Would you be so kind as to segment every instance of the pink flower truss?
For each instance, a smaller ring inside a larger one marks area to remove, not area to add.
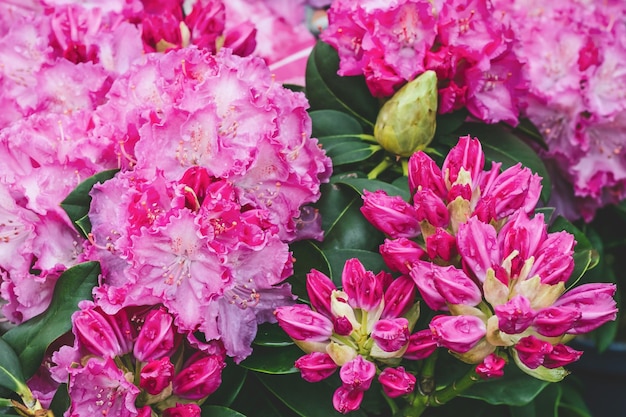
[[[363,3],[346,1],[334,1],[329,11],[329,27],[322,32],[322,39],[338,50],[340,61],[339,75],[363,75],[372,94],[378,97],[389,97],[403,85],[426,70],[435,70],[439,81],[439,113],[447,113],[465,106],[474,117],[489,123],[503,121],[517,125],[519,110],[518,94],[524,89],[522,66],[513,49],[514,35],[502,14],[495,12],[487,0],[458,0],[434,3],[426,0],[404,0],[396,2],[374,1]]]
[[[379,379],[391,397],[410,393],[415,385],[415,377],[407,373],[402,367],[394,368],[404,356],[423,359],[436,349],[431,332],[410,334],[417,319],[415,299],[415,286],[408,276],[400,276],[394,280],[385,271],[378,274],[366,270],[358,259],[350,259],[346,262],[342,275],[342,290],[338,290],[331,280],[321,272],[313,269],[307,276],[307,290],[312,306],[298,305],[277,307],[275,314],[281,327],[306,354],[296,361],[296,366],[301,372],[303,378],[310,382],[317,382],[330,376],[338,367],[342,384],[335,392],[332,404],[341,413],[357,410],[376,373],[376,366],[387,366]]]
[[[589,222],[599,207],[623,200],[626,196],[626,68],[623,58],[626,54],[625,31],[626,9],[621,1],[610,1],[600,5],[593,2],[573,1],[557,1],[548,5],[539,1],[494,1],[495,7],[509,15],[514,29],[519,39],[515,47],[515,52],[526,61],[526,70],[530,81],[527,94],[520,97],[526,108],[525,115],[538,127],[549,148],[540,152],[555,170],[555,176],[564,186],[556,189],[551,204],[556,206],[558,211],[572,219],[583,218]]]

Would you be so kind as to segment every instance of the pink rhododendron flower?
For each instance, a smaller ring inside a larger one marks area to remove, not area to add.
[[[167,356],[162,358],[149,362],[141,369],[140,378],[140,388],[144,389],[148,394],[157,395],[163,391],[171,383],[174,372],[174,366]]]
[[[337,366],[331,357],[327,353],[321,352],[312,352],[299,358],[294,365],[301,373],[303,379],[309,382],[318,382],[332,375],[336,371]]]
[[[405,370],[404,367],[399,367],[395,368],[386,368],[379,374],[378,381],[381,383],[384,393],[391,398],[394,398],[411,393],[415,387],[416,380],[415,376]]]
[[[503,369],[506,363],[505,359],[497,355],[492,353],[484,358],[483,362],[476,366],[476,372],[481,378],[485,379],[496,378],[500,377],[504,375]]]

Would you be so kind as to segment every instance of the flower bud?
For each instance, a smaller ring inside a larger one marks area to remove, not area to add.
[[[481,378],[486,379],[495,378],[500,377],[504,375],[504,367],[506,363],[505,359],[493,353],[485,357],[482,363],[476,366],[475,371]]]
[[[442,172],[446,186],[449,190],[454,184],[474,184],[478,179],[484,167],[485,159],[481,144],[478,139],[468,136],[459,137],[458,143],[449,152],[442,165]],[[463,177],[465,174],[469,178]],[[462,171],[466,172],[463,175]]]
[[[382,350],[386,352],[395,352],[399,350],[407,344],[410,336],[407,319],[402,317],[397,318],[380,320],[374,325],[371,336]]]
[[[339,412],[343,414],[359,409],[361,403],[363,399],[364,392],[360,390],[353,390],[348,387],[342,386],[335,391],[333,398],[333,405],[335,409]]]
[[[340,370],[340,377],[344,385],[345,386],[352,390],[356,390],[365,391],[369,389],[376,373],[376,367],[372,362],[365,360],[362,356],[358,355],[352,360],[342,366]]]
[[[293,339],[299,340],[323,342],[328,340],[332,334],[333,330],[333,324],[329,318],[302,305],[294,305],[290,306],[282,306],[276,309],[275,315],[281,328]]]
[[[384,297],[385,302],[383,311],[381,317],[383,319],[403,316],[414,303],[415,302],[416,288],[415,284],[412,279],[407,276],[401,276],[392,281],[385,292]]]
[[[426,238],[426,247],[428,255],[431,259],[439,258],[449,263],[453,257],[457,255],[457,246],[455,237],[445,230],[441,228],[437,228],[434,234],[431,235]]]
[[[364,202],[361,211],[364,217],[376,228],[392,238],[400,238],[398,237],[412,238],[418,236],[420,232],[419,222],[416,214],[416,210],[399,196],[389,196],[384,191],[380,190],[373,192],[365,190],[362,198]]]
[[[539,339],[531,335],[519,340],[515,347],[518,357],[521,363],[531,369],[535,369],[542,365],[543,365],[545,356],[553,350],[553,346],[548,342]]]
[[[440,198],[445,198],[448,192],[444,182],[441,170],[432,158],[422,151],[419,151],[412,155],[408,162],[408,181],[411,194],[421,189],[430,189],[434,194]]]
[[[178,404],[174,407],[171,407],[164,410],[162,414],[163,417],[201,417],[201,410],[197,403],[188,403],[186,404]]]
[[[136,340],[133,350],[134,356],[140,360],[146,362],[158,359],[165,356],[169,356],[176,348],[175,337],[175,333],[173,327],[173,317],[163,308],[151,310],[148,314]]]
[[[417,191],[413,197],[413,201],[416,219],[420,222],[425,221],[436,227],[445,227],[449,225],[450,215],[448,208],[441,198],[434,193],[432,189],[423,189]]]
[[[332,291],[337,289],[335,285],[330,278],[313,268],[306,278],[306,287],[312,307],[318,312],[328,317],[332,317],[330,301]]]
[[[436,127],[437,101],[438,94],[437,87],[437,78],[434,71],[426,71],[397,91],[381,108],[374,129],[374,135],[379,144],[389,152],[404,157],[409,157],[414,153],[427,147],[433,138]]]
[[[499,330],[507,334],[517,334],[521,333],[529,327],[535,316],[535,312],[532,310],[530,302],[526,297],[520,295],[516,295],[505,304],[494,306],[495,314],[498,318]]]
[[[581,316],[581,312],[570,307],[557,307],[551,306],[538,312],[533,321],[533,328],[541,335],[549,337],[558,337],[565,334]]]
[[[328,377],[334,373],[337,367],[331,356],[326,353],[318,352],[313,352],[299,358],[295,362],[295,368],[300,370],[302,378],[308,382],[318,382]]]
[[[567,307],[575,309],[581,313],[581,317],[576,321],[568,332],[572,334],[580,334],[587,333],[595,329],[609,321],[616,319],[617,313],[616,303],[613,297],[617,288],[614,284],[600,283],[590,283],[581,285],[572,289],[559,298],[554,304],[555,307]]]
[[[388,397],[394,398],[411,393],[414,389],[416,381],[415,376],[405,371],[404,367],[393,368],[385,368],[380,374],[378,379],[382,386],[383,390]]]
[[[174,372],[174,367],[167,356],[163,358],[149,362],[141,369],[140,376],[140,387],[146,391],[149,395],[157,395],[167,388],[172,380]]]
[[[547,368],[552,369],[567,365],[578,360],[582,356],[583,352],[575,350],[568,346],[561,344],[553,346],[553,349],[545,355],[543,366]]]
[[[482,300],[482,294],[481,290],[476,283],[467,276],[463,271],[452,266],[446,266],[432,265],[432,277],[435,287],[448,304],[460,304],[472,306],[478,305]]]
[[[421,360],[431,355],[437,349],[437,343],[431,330],[429,329],[424,329],[415,333],[410,336],[408,345],[403,357],[412,360]]]
[[[181,398],[194,400],[198,400],[206,397],[215,391],[221,385],[221,376],[222,370],[225,366],[223,358],[219,355],[208,355],[204,352],[198,351],[187,360],[182,369],[175,377],[173,381],[173,393]]]
[[[90,303],[87,308],[77,311],[72,317],[74,332],[80,345],[87,349],[91,353],[104,358],[110,357],[114,357],[123,353],[123,349],[115,331],[107,319],[106,315],[100,309],[95,307]]]
[[[342,281],[343,289],[348,296],[348,303],[354,308],[359,308],[367,311],[371,311],[377,307],[381,302],[383,298],[383,282],[370,271],[366,271],[361,262],[356,258],[351,258],[346,261],[342,273]]]
[[[385,239],[384,243],[379,247],[379,251],[386,265],[393,271],[397,271],[403,274],[408,274],[411,268],[413,263],[422,258],[427,253],[415,242],[406,238],[399,238],[393,240]]]
[[[438,344],[456,353],[465,353],[475,346],[486,333],[486,325],[480,318],[473,316],[445,316],[441,315],[433,318],[429,325]]]

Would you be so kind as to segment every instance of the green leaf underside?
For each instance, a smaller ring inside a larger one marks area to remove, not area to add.
[[[55,287],[51,303],[45,312],[11,329],[2,337],[18,354],[19,360],[22,365],[26,379],[30,378],[37,370],[42,360],[47,347],[56,339],[71,329],[71,316],[78,308],[77,304],[80,300],[91,299],[92,288],[97,284],[97,279],[100,272],[100,266],[98,262],[86,262],[75,266],[65,271],[59,278]]]
[[[7,342],[0,338],[0,386],[8,389],[14,392],[18,390],[20,385],[24,385],[25,381],[22,369],[17,355],[11,346]]]

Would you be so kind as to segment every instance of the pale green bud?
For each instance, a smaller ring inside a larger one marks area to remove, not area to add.
[[[438,94],[437,85],[437,78],[434,71],[428,70],[404,86],[394,94],[394,96],[383,105],[378,115],[374,130],[374,135],[378,143],[387,151],[403,157],[410,157],[414,152],[425,149],[433,138],[436,127],[437,101]]]

